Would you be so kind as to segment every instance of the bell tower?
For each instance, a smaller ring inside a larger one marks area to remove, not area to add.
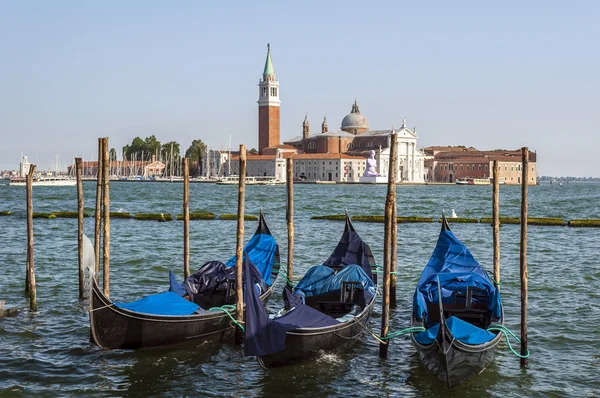
[[[279,87],[279,81],[276,79],[272,62],[270,50],[270,44],[267,44],[268,51],[262,78],[259,82],[259,93],[258,106],[259,110],[258,123],[258,146],[259,154],[262,154],[263,149],[280,144],[280,110]]]

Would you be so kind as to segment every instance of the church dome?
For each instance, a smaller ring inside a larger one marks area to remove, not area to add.
[[[366,117],[360,114],[356,100],[353,105],[351,113],[345,116],[342,121],[341,126],[341,130],[351,133],[357,134],[368,130],[369,126],[368,121]]]

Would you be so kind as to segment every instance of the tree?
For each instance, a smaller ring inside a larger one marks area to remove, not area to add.
[[[202,159],[205,155],[206,151],[206,146],[201,139],[196,139],[198,140],[193,140],[189,148],[186,150],[185,157],[189,159],[193,162],[194,160],[197,161],[197,166],[195,170],[196,171],[195,175],[198,177],[202,175]]]
[[[153,155],[157,154],[160,150],[161,148],[161,144],[154,135],[150,135],[152,136],[146,138],[144,142],[144,157],[147,158],[142,160],[151,159]]]
[[[146,146],[145,141],[138,136],[133,139],[131,145],[126,145],[123,149],[128,160],[142,160],[142,152],[146,150]]]
[[[116,151],[114,148],[111,148],[109,152],[109,161],[115,161],[117,160],[117,156]]]
[[[252,154],[257,155],[258,153],[258,151],[254,148],[251,149],[247,152],[250,154]]]

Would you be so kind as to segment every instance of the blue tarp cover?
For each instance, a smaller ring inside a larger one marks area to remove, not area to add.
[[[316,310],[308,306],[301,304],[285,315],[276,319],[269,319],[269,318],[259,298],[255,289],[244,289],[245,313],[245,331],[244,352],[246,356],[262,356],[272,354],[281,351],[285,349],[285,339],[287,331],[303,327],[311,328],[316,327],[324,327],[339,324],[335,319]],[[243,263],[244,268],[243,273],[245,279],[250,273],[250,263],[245,255]]]
[[[346,230],[343,234],[338,244],[331,255],[323,264],[323,265],[331,267],[338,267],[353,264],[357,264],[362,267],[362,268],[372,281],[371,265],[374,261],[370,248],[354,230]]]
[[[295,293],[301,293],[308,297],[315,296],[330,292],[341,291],[343,282],[356,282],[360,283],[366,293],[365,300],[368,302],[375,294],[375,285],[371,279],[359,265],[347,265],[336,273],[331,268],[322,265],[312,267],[308,270],[304,277],[299,281],[294,290]]]
[[[453,293],[465,293],[468,286],[471,286],[486,290],[488,297],[487,304],[492,312],[492,316],[499,318],[501,314],[501,300],[499,291],[497,290],[485,271],[469,251],[455,236],[450,230],[443,230],[440,234],[436,247],[431,258],[422,273],[414,297],[414,315],[419,318],[425,318],[427,314],[427,303],[438,305],[438,277],[442,288],[442,301],[447,303],[451,302]]]
[[[456,317],[452,316],[446,320],[446,325],[451,333],[456,339],[466,344],[482,344],[491,341],[496,335],[486,330],[477,327]],[[438,323],[425,331],[414,335],[416,341],[423,345],[427,345],[432,344],[435,340],[441,325]]]
[[[259,270],[265,281],[270,287],[271,283],[271,274],[276,251],[277,244],[273,236],[269,234],[255,234],[247,244],[245,245],[244,250],[249,256],[250,260],[256,267]],[[225,263],[227,267],[231,267],[235,266],[236,260],[236,256],[234,255]]]
[[[182,316],[194,314],[200,307],[194,303],[184,299],[174,292],[163,292],[158,294],[152,295],[136,301],[127,303],[119,303],[115,302],[114,305],[118,307],[142,313],[160,315],[171,315],[175,316],[180,315]]]

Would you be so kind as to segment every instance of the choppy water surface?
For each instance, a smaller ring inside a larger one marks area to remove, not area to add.
[[[77,297],[77,234],[76,219],[34,220],[38,312],[28,312],[24,289],[26,253],[25,189],[0,184],[0,210],[11,210],[13,215],[0,218],[0,298],[22,309],[18,316],[0,320],[0,395],[20,396],[63,395],[107,396],[225,396],[455,396],[459,397],[504,396],[600,396],[600,331],[600,267],[598,259],[599,229],[529,226],[529,342],[532,355],[529,368],[524,371],[503,342],[492,365],[467,385],[448,391],[425,371],[408,339],[395,339],[390,346],[388,361],[378,359],[378,343],[368,336],[342,356],[327,355],[303,365],[265,371],[251,358],[244,358],[238,346],[197,346],[139,351],[102,351],[89,341],[89,319]],[[182,279],[182,223],[176,221],[165,223],[114,219],[111,223],[111,298],[125,302],[168,288],[168,271],[174,268]],[[295,269],[299,274],[327,258],[342,233],[343,223],[309,220],[312,215],[339,214],[347,208],[351,215],[383,214],[386,187],[359,185],[296,185],[295,190]],[[437,217],[453,208],[460,217],[491,216],[491,187],[403,186],[398,188],[398,214]],[[432,252],[439,232],[439,223],[399,224],[399,258],[398,308],[392,312],[391,331],[407,327],[413,290],[419,275]],[[544,185],[530,188],[530,217],[599,218],[600,184],[571,184],[567,185]],[[182,185],[171,183],[118,183],[111,184],[111,211],[181,213]],[[235,221],[191,221],[191,253],[192,269],[211,259],[226,259],[234,253],[236,226]],[[519,334],[519,226],[507,225],[501,228],[502,291],[508,327]],[[285,215],[285,187],[249,187],[246,199],[246,214],[256,214],[262,206],[273,234],[280,243],[283,262],[287,251]],[[237,187],[208,184],[191,184],[191,208],[219,213],[236,213]],[[453,230],[481,263],[491,270],[492,250],[491,227],[483,224],[453,225]],[[34,211],[76,211],[76,189],[36,187],[34,191]],[[355,227],[372,248],[377,261],[382,262],[383,224],[356,223]],[[501,186],[501,215],[519,216],[520,188]],[[94,209],[95,183],[85,182],[86,209]],[[378,330],[380,310],[377,306],[370,327]],[[252,234],[257,222],[246,222],[246,239]],[[93,219],[85,221],[86,233],[93,238]],[[270,300],[270,309],[279,307],[279,293]]]

